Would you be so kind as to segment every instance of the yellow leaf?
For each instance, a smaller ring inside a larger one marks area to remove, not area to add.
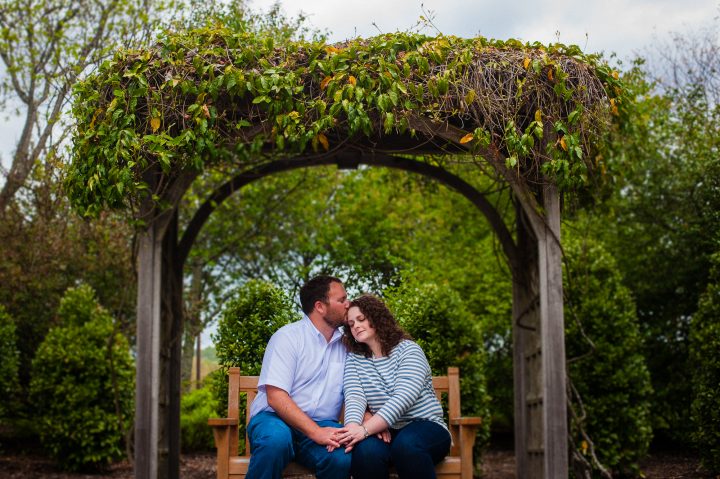
[[[542,121],[542,115],[541,110],[537,109],[535,113],[535,121],[539,123]]]
[[[349,83],[354,86],[356,85],[357,81],[355,77],[351,75],[350,75],[348,79],[348,83]]]
[[[325,150],[326,151],[330,150],[329,149],[329,142],[327,138],[323,133],[319,133],[317,136],[318,140]]]
[[[531,62],[530,58],[526,57],[523,62],[523,67],[527,70]]]
[[[547,76],[548,80],[553,81],[553,72],[552,68],[549,68],[548,71]]]
[[[565,140],[564,137],[562,137],[559,142],[561,147],[564,151],[568,151],[568,148]]]
[[[160,118],[156,117],[150,120],[150,123],[151,129],[153,133],[157,131],[159,128],[161,124],[161,122]]]
[[[321,85],[320,83],[321,90],[323,90],[327,87],[328,83],[332,80],[332,77],[331,76],[327,76],[321,81]]]
[[[331,54],[336,54],[342,51],[341,50],[341,49],[331,46],[326,46],[325,49],[326,53],[330,55]]]
[[[619,73],[617,71],[613,71],[612,73],[612,77],[617,80],[619,77]]]
[[[464,100],[467,105],[470,105],[474,100],[476,96],[476,94],[475,90],[471,89],[471,91],[470,89],[466,95],[465,94]]]
[[[210,118],[210,113],[208,108],[206,104],[203,104],[202,109],[203,113],[206,118]]]
[[[619,111],[615,101],[615,99],[611,98],[610,101],[611,107],[611,111],[613,115],[619,115]]]
[[[474,139],[474,135],[472,133],[468,133],[459,140],[459,141],[461,144],[465,144],[473,140]]]
[[[581,443],[581,449],[583,454],[586,454],[588,448],[588,444],[587,441],[583,440]]]

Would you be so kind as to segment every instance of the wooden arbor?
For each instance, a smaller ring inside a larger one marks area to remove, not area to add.
[[[137,363],[135,474],[137,478],[179,478],[180,342],[182,335],[182,268],[196,236],[217,205],[247,183],[280,171],[329,164],[352,169],[360,164],[397,168],[431,177],[458,191],[479,208],[497,235],[513,276],[513,327],[516,455],[518,477],[566,478],[568,472],[565,362],[560,234],[560,183],[567,185],[590,173],[594,163],[585,161],[599,130],[605,127],[619,91],[612,72],[576,51],[559,48],[549,53],[543,48],[493,43],[483,39],[428,38],[415,35],[389,35],[333,47],[310,44],[290,44],[280,47],[265,37],[219,29],[170,35],[148,52],[122,52],[79,88],[75,112],[79,124],[67,190],[78,208],[91,213],[103,207],[133,207],[143,224],[138,254]],[[473,177],[460,177],[445,159],[458,154],[511,189],[516,219],[511,227],[473,184]],[[211,192],[181,232],[177,210],[184,193],[198,176],[219,164],[229,180]]]
[[[182,336],[182,267],[194,239],[215,207],[245,184],[271,174],[297,168],[334,164],[344,168],[361,164],[396,168],[429,176],[449,186],[468,198],[486,216],[496,233],[513,271],[513,321],[516,453],[518,477],[564,477],[568,474],[563,306],[560,237],[560,204],[557,189],[548,184],[542,191],[542,203],[547,216],[535,218],[537,231],[516,198],[517,242],[494,208],[477,189],[457,176],[441,168],[422,162],[385,154],[339,154],[335,155],[277,160],[241,173],[212,193],[199,209],[181,237],[178,230],[177,208],[157,215],[140,236],[138,262],[137,373],[135,446],[136,450],[136,477],[179,477],[180,340]]]

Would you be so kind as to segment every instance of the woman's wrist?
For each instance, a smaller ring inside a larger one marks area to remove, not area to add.
[[[367,427],[363,424],[360,425],[364,431],[364,439],[368,438],[370,434],[369,433]]]

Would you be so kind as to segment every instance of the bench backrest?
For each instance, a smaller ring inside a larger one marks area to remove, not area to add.
[[[258,376],[240,376],[240,367],[230,367],[229,371],[228,400],[228,418],[239,419],[240,393],[245,393],[246,398],[245,431],[250,420],[250,407],[257,394]],[[460,400],[459,371],[457,367],[449,367],[447,376],[433,376],[432,380],[437,398],[442,403],[443,395],[447,396],[448,412],[448,418],[452,420],[461,416]],[[230,437],[230,450],[232,454],[238,456],[238,435],[236,430]],[[453,441],[453,446],[449,454],[453,455],[458,454],[456,450],[459,440],[456,436],[455,428],[450,427]],[[245,444],[245,457],[249,456],[249,444],[246,431]]]

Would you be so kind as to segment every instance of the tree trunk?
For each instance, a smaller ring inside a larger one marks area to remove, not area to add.
[[[192,272],[191,287],[186,309],[187,315],[186,320],[182,354],[182,379],[183,391],[187,392],[191,389],[192,375],[193,357],[196,341],[199,345],[199,337],[202,331],[202,325],[200,315],[202,296],[202,265],[198,264],[192,264]],[[200,374],[199,370],[200,362],[199,358],[200,350],[198,354],[196,380],[199,388],[199,382]]]

